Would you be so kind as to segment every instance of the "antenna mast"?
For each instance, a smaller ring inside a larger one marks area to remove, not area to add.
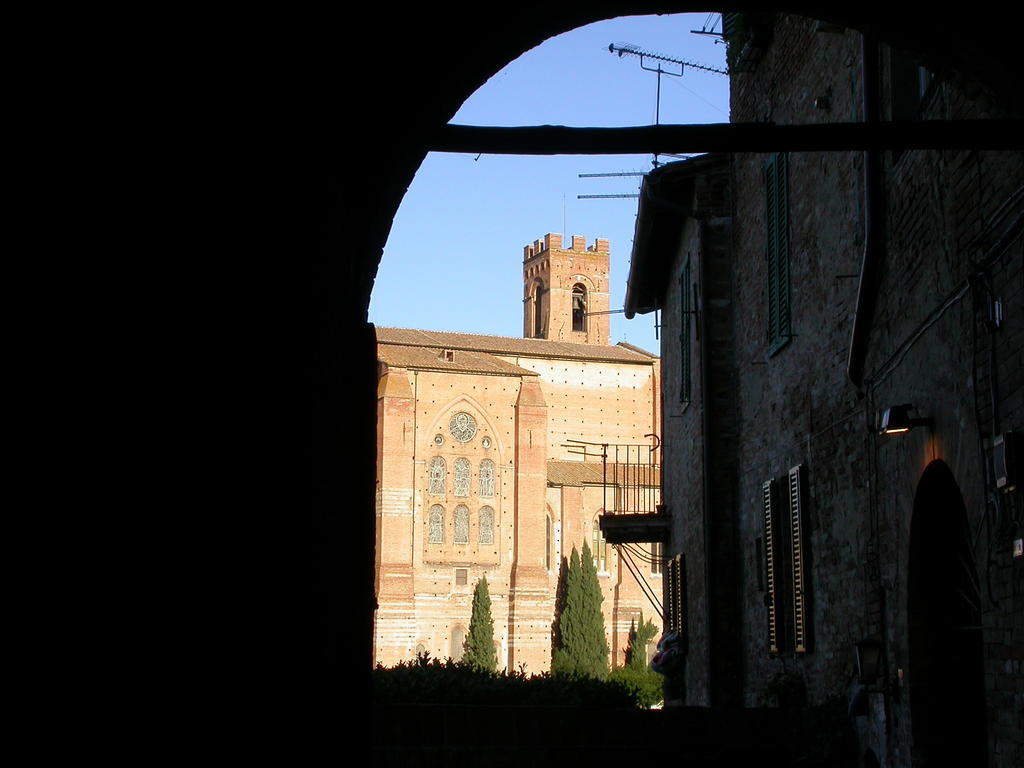
[[[674,58],[651,52],[630,44],[623,44],[617,45],[613,43],[608,46],[609,53],[617,54],[620,58],[627,54],[639,57],[641,68],[647,71],[655,72],[657,76],[656,112],[655,125],[660,125],[660,106],[661,78],[663,74],[681,78],[687,66],[696,69],[724,75],[728,75],[727,71],[688,60]],[[678,66],[678,72],[673,69],[666,69],[662,68],[662,62]],[[660,165],[656,152],[651,164],[656,168]],[[657,62],[656,68],[645,65],[645,60],[651,60]]]

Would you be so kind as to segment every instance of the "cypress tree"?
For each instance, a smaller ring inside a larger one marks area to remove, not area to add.
[[[657,633],[657,626],[650,620],[644,621],[641,610],[639,626],[632,622],[626,654],[626,666],[639,672],[647,671],[646,649],[648,644],[653,640]]]
[[[497,670],[497,656],[494,644],[493,621],[491,613],[491,603],[485,575],[477,583],[474,592],[469,630],[464,645],[463,663],[475,668],[492,672]]]
[[[566,578],[564,606],[561,613],[559,625],[560,647],[554,654],[552,668],[554,674],[575,674],[588,677],[603,678],[608,674],[609,648],[605,634],[603,614],[601,608],[603,598],[589,546],[584,542],[582,556],[573,548]]]

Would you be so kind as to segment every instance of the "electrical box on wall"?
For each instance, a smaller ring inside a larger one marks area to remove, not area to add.
[[[1019,479],[1019,453],[1018,446],[1020,436],[1013,432],[1006,432],[995,437],[993,441],[993,467],[996,485],[1000,490],[1007,492],[1015,490]]]

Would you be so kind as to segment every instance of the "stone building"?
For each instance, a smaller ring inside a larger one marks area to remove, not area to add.
[[[596,520],[603,511],[653,509],[658,502],[657,448],[660,425],[659,361],[654,355],[627,344],[609,345],[609,243],[601,238],[587,248],[583,237],[573,237],[564,249],[561,235],[550,234],[523,249],[524,338],[378,327],[378,408],[374,660],[385,665],[412,659],[417,652],[459,659],[468,629],[474,585],[485,575],[490,591],[500,666],[537,672],[549,669],[555,595],[562,561],[586,541],[593,552],[605,598],[603,605],[613,664],[622,664],[631,623],[641,614],[655,619],[661,593],[659,566],[649,554],[615,550],[604,542]]]
[[[644,179],[626,302],[626,316],[662,309],[664,508],[668,518],[666,622],[681,631],[686,662],[670,683],[676,703],[717,707],[798,706],[817,713],[818,730],[832,734],[835,764],[1015,766],[1024,761],[1024,562],[1018,441],[1024,426],[1024,158],[1019,151],[972,149],[881,151],[710,154],[664,166]],[[728,14],[732,122],[789,124],[986,119],[1006,117],[1006,105],[981,83],[949,75],[938,60],[917,60],[850,29],[786,14]]]

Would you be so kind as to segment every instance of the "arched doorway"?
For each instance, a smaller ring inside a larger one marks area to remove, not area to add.
[[[936,460],[925,469],[915,494],[910,539],[908,586],[908,634],[910,702],[914,765],[986,765],[986,730],[981,632],[981,598],[971,547],[964,499],[947,464]]]

